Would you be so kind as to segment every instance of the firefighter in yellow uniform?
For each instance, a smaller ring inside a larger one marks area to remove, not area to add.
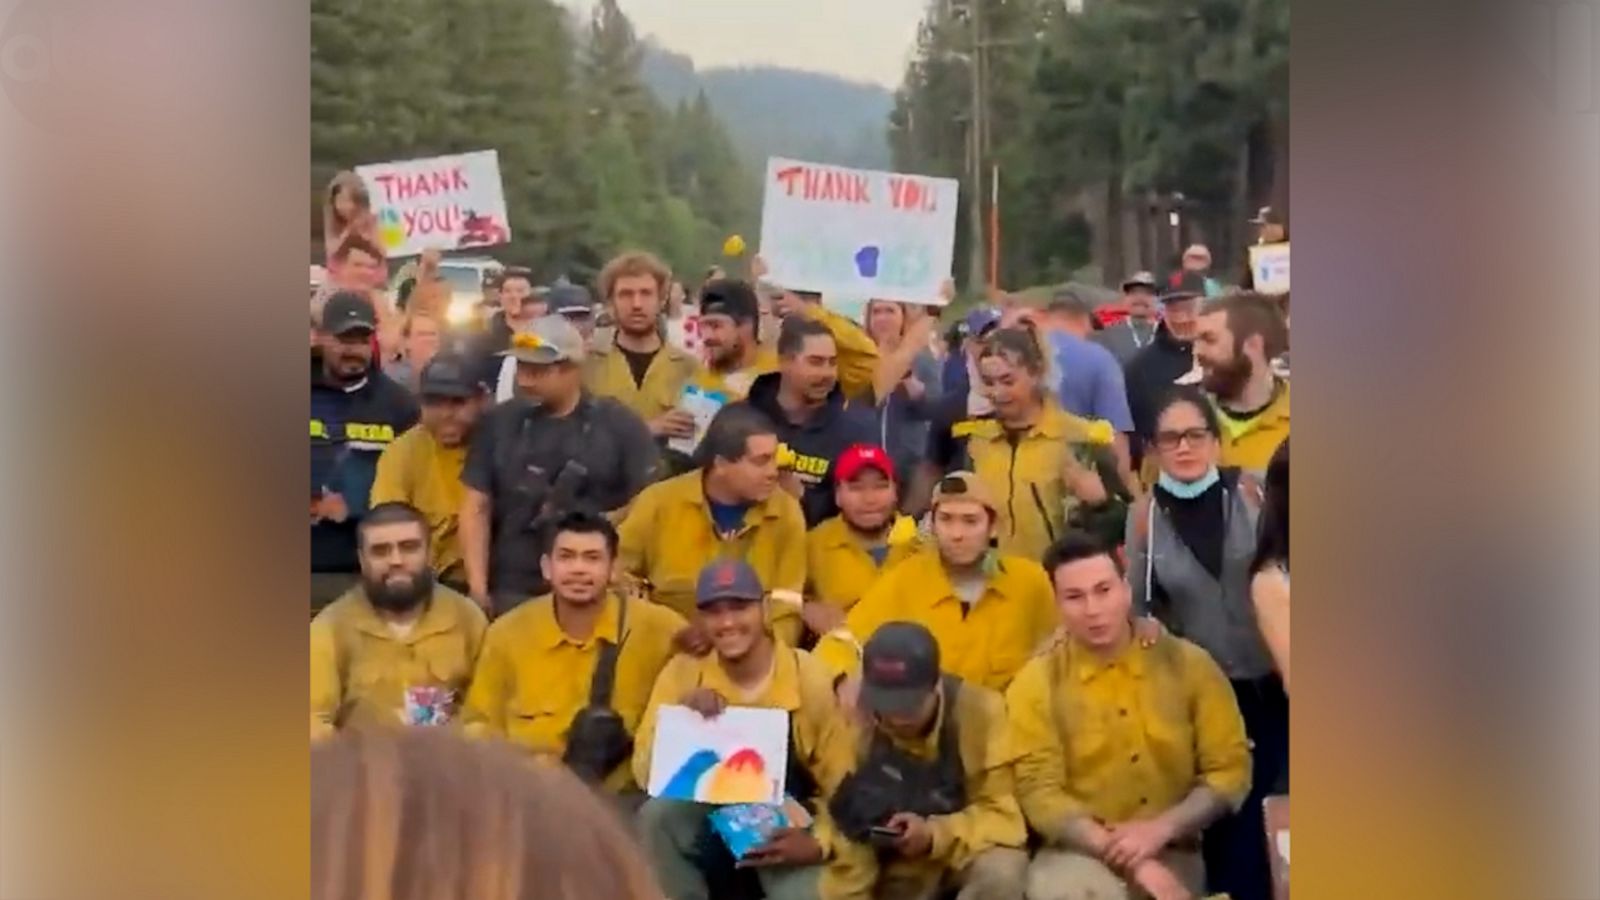
[[[865,646],[860,704],[871,722],[864,740],[858,742],[857,766],[840,786],[831,805],[834,828],[847,842],[832,873],[830,897],[929,898],[957,888],[959,897],[986,900],[1021,898],[1028,863],[1026,827],[1014,793],[1012,766],[1014,755],[1007,729],[1005,705],[1000,693],[941,673],[939,648],[931,633],[921,625],[897,621],[881,628]]]
[[[994,418],[974,422],[965,447],[973,470],[1002,504],[1004,512],[999,534],[999,549],[1037,561],[1058,536],[1065,533],[1067,520],[1079,505],[1098,506],[1113,501],[1103,476],[1117,467],[1111,453],[1114,435],[1108,422],[1078,418],[1062,409],[1043,385],[1048,370],[1037,340],[1024,329],[1002,329],[990,335],[977,361],[981,388],[994,404]]]
[[[1239,708],[1230,684],[1214,660],[1198,646],[1163,632],[1147,643],[1135,637],[1131,616],[1132,594],[1114,549],[1075,531],[1055,546],[1045,561],[1060,603],[1064,634],[1047,651],[1029,662],[1014,679],[1005,698],[1018,757],[1015,767],[1017,796],[1029,826],[1046,841],[1029,867],[1027,895],[1034,900],[1069,900],[1130,896],[1199,896],[1206,879],[1198,838],[1206,826],[1244,801],[1250,787],[1251,757]]]
[[[980,480],[971,473],[957,472],[943,478],[935,487],[931,510],[934,545],[919,551],[879,579],[845,617],[845,624],[819,640],[816,652],[837,676],[855,676],[859,667],[859,649],[885,622],[908,621],[926,626],[938,642],[945,671],[973,684],[1003,691],[1017,671],[1056,632],[1058,617],[1048,581],[1038,562],[990,549],[999,517],[995,503]]]
[[[807,534],[808,577],[806,617],[808,629],[819,637],[843,623],[844,616],[883,574],[915,553],[920,543],[915,521],[896,513],[898,486],[894,465],[883,448],[872,445],[855,445],[846,450],[834,464],[835,496],[841,514],[823,521]]]
[[[639,729],[633,758],[634,776],[641,784],[650,782],[657,722],[664,706],[682,706],[703,717],[715,717],[731,706],[782,710],[788,713],[787,765],[783,777],[787,796],[804,808],[812,822],[778,829],[739,860],[741,867],[753,869],[768,900],[810,900],[834,896],[825,885],[838,841],[830,822],[828,803],[853,761],[854,745],[848,720],[839,713],[827,671],[813,657],[772,637],[764,604],[765,588],[752,568],[740,560],[719,560],[706,567],[695,581],[696,626],[711,638],[712,652],[702,657],[679,655],[668,664],[656,682]],[[762,757],[739,754],[724,760],[704,750],[683,761],[639,812],[639,832],[647,855],[667,897],[705,897],[714,874],[700,848],[712,840],[708,801],[734,790],[745,796],[769,790],[778,773],[764,770]]]
[[[610,261],[597,279],[604,302],[610,306],[616,327],[609,340],[596,341],[583,365],[584,385],[593,394],[615,397],[647,423],[656,436],[684,437],[693,435],[693,420],[685,413],[671,414],[678,409],[684,387],[702,367],[693,355],[663,339],[661,316],[671,273],[660,261],[647,253],[629,252]]]
[[[778,487],[778,441],[773,424],[761,413],[742,404],[724,408],[711,422],[699,449],[700,468],[645,488],[634,500],[620,526],[619,570],[648,581],[655,600],[689,618],[693,612],[695,579],[704,565],[721,558],[739,558],[751,565],[774,601],[770,604],[774,631],[783,641],[795,646],[801,634],[801,607],[806,569],[804,520],[798,500]]]
[[[461,593],[467,593],[464,564],[459,541],[459,514],[464,490],[461,477],[471,436],[486,403],[486,392],[464,359],[454,355],[440,355],[433,358],[420,374],[421,422],[398,437],[379,456],[371,493],[371,504],[402,501],[416,507],[430,521],[432,565],[440,580]]]
[[[617,547],[617,532],[605,518],[590,512],[571,512],[554,523],[550,545],[542,560],[552,593],[512,610],[489,627],[464,707],[463,722],[468,734],[502,737],[538,756],[565,761],[579,776],[616,794],[637,793],[630,769],[631,736],[637,728],[655,679],[678,649],[675,640],[685,626],[683,619],[668,608],[610,590],[608,583]]]
[[[401,502],[374,505],[358,526],[357,546],[362,578],[358,585],[319,612],[310,624],[310,733],[313,740],[329,736],[339,729],[354,726],[442,725],[451,722],[469,682],[486,627],[485,615],[469,598],[434,582],[429,566],[428,522],[417,509]]]

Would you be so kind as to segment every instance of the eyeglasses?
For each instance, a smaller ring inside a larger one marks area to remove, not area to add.
[[[1166,451],[1177,449],[1182,443],[1187,442],[1191,447],[1199,446],[1212,437],[1211,433],[1205,428],[1195,428],[1182,431],[1160,431],[1155,434],[1153,443],[1159,450]]]

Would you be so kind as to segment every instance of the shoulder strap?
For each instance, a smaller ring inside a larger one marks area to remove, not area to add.
[[[611,706],[615,683],[616,669],[622,645],[626,640],[628,600],[625,592],[618,592],[619,607],[617,633],[617,642],[602,641],[599,657],[590,687],[589,706],[607,708]]]
[[[941,678],[944,696],[944,712],[940,731],[938,753],[941,767],[949,766],[953,763],[957,772],[962,770],[957,722],[957,704],[962,685],[962,679],[952,674],[944,674]]]

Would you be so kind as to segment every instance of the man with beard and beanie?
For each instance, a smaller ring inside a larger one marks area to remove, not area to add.
[[[881,446],[860,444],[848,448],[835,462],[835,498],[841,514],[816,525],[807,535],[807,601],[802,611],[809,632],[819,637],[842,625],[846,614],[882,574],[919,549],[920,543],[915,520],[897,513],[898,487],[895,467],[888,453]]]
[[[548,590],[539,565],[544,526],[569,509],[611,513],[624,507],[655,478],[658,450],[642,420],[614,398],[595,396],[583,389],[580,368],[587,356],[581,336],[567,318],[547,314],[514,337],[508,356],[515,361],[520,397],[496,406],[484,419],[474,437],[463,473],[464,492],[460,523],[461,543],[471,597],[496,615]]]
[[[846,400],[838,378],[838,352],[834,336],[824,323],[803,317],[791,317],[783,321],[778,342],[779,371],[756,378],[747,402],[768,416],[777,426],[779,439],[793,455],[790,472],[801,491],[799,495],[808,528],[838,513],[831,476],[834,460],[850,445],[873,442],[876,435],[874,408]]]
[[[682,706],[710,720],[732,705],[786,711],[789,725],[785,792],[813,817],[809,828],[798,824],[774,830],[765,841],[737,861],[738,868],[753,870],[767,900],[810,900],[837,896],[825,873],[839,837],[831,826],[828,804],[855,757],[851,727],[837,709],[828,671],[808,654],[774,638],[769,624],[767,592],[754,570],[741,560],[723,559],[706,566],[696,579],[694,616],[698,628],[710,637],[711,653],[698,657],[681,654],[671,660],[657,679],[637,733],[633,759],[634,779],[648,785],[658,718],[663,706]],[[715,833],[709,817],[713,806],[688,800],[658,797],[648,800],[639,811],[639,834],[666,896],[672,900],[703,900],[711,895],[709,883],[729,879],[736,861]],[[728,896],[755,896],[747,887]]]
[[[689,381],[701,391],[720,396],[726,403],[743,399],[758,376],[778,370],[777,354],[761,344],[759,338],[760,302],[750,284],[738,279],[719,278],[707,282],[701,290],[699,331],[705,354],[705,367]]]
[[[484,387],[476,381],[468,361],[451,353],[434,357],[421,372],[419,392],[422,402],[421,423],[404,433],[380,455],[371,494],[371,503],[406,502],[421,511],[430,523],[433,568],[442,582],[463,593],[467,592],[465,570],[458,536],[460,511],[464,489],[461,478],[471,436],[487,404]]]
[[[636,795],[639,790],[625,762],[631,757],[632,739],[657,676],[677,649],[674,641],[686,624],[673,610],[611,590],[611,572],[618,545],[617,531],[603,516],[576,510],[557,519],[540,562],[552,592],[539,602],[524,604],[490,625],[464,706],[463,723],[468,734],[500,737],[538,756],[562,760],[579,776],[618,795]]]
[[[311,610],[314,614],[354,584],[359,570],[355,528],[368,507],[379,456],[397,437],[418,422],[418,405],[408,390],[375,369],[373,339],[378,323],[376,312],[364,294],[340,291],[329,298],[318,325],[317,344],[312,354],[310,409],[311,493]]]
[[[971,472],[955,472],[938,481],[931,503],[933,541],[883,575],[847,613],[844,626],[823,636],[814,652],[840,680],[840,698],[849,707],[859,683],[860,648],[887,622],[916,622],[928,628],[938,642],[945,671],[974,684],[1002,691],[1016,672],[1056,629],[1059,619],[1046,575],[1035,560],[995,551],[1001,509],[983,481]]]
[[[450,722],[470,679],[486,627],[486,617],[468,598],[435,583],[429,564],[429,527],[421,511],[402,502],[376,505],[359,524],[360,584],[326,607],[310,623],[311,739],[325,738],[341,728],[407,725],[442,725]]]
[[[1257,477],[1263,475],[1274,452],[1290,432],[1290,384],[1276,376],[1271,362],[1287,349],[1287,328],[1276,300],[1258,293],[1233,293],[1210,299],[1201,307],[1194,346],[1195,357],[1202,373],[1202,387],[1213,397],[1222,429],[1220,466],[1238,468]]]
[[[880,628],[863,648],[860,706],[869,723],[852,773],[844,779],[829,805],[835,829],[849,841],[834,868],[841,895],[886,900],[928,900],[953,894],[955,900],[1021,900],[1028,863],[1026,826],[1013,790],[1012,751],[1002,694],[941,672],[939,644],[924,625],[893,621]]]
[[[1143,458],[1144,443],[1154,434],[1156,410],[1178,380],[1194,368],[1193,342],[1195,338],[1197,310],[1205,293],[1204,277],[1197,273],[1185,270],[1169,275],[1158,297],[1162,310],[1162,317],[1151,341],[1125,365],[1125,382],[1136,438],[1132,448],[1135,465]]]
[[[626,253],[611,260],[601,272],[597,283],[605,302],[610,306],[615,327],[612,336],[592,347],[583,371],[586,387],[597,395],[615,397],[643,419],[657,438],[692,438],[696,431],[693,417],[678,406],[685,386],[701,367],[693,355],[664,339],[663,309],[670,271],[650,253]]]

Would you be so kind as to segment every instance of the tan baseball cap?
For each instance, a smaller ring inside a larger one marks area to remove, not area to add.
[[[542,365],[548,365],[563,362],[582,363],[586,356],[586,348],[582,337],[574,325],[564,316],[557,314],[550,314],[534,319],[527,331],[513,335],[510,348],[505,352],[520,362]]]
[[[995,515],[999,515],[998,506],[991,493],[980,479],[974,473],[966,471],[957,471],[946,475],[937,482],[931,500],[930,509],[936,510],[940,503],[947,500],[970,500],[978,502]]]

